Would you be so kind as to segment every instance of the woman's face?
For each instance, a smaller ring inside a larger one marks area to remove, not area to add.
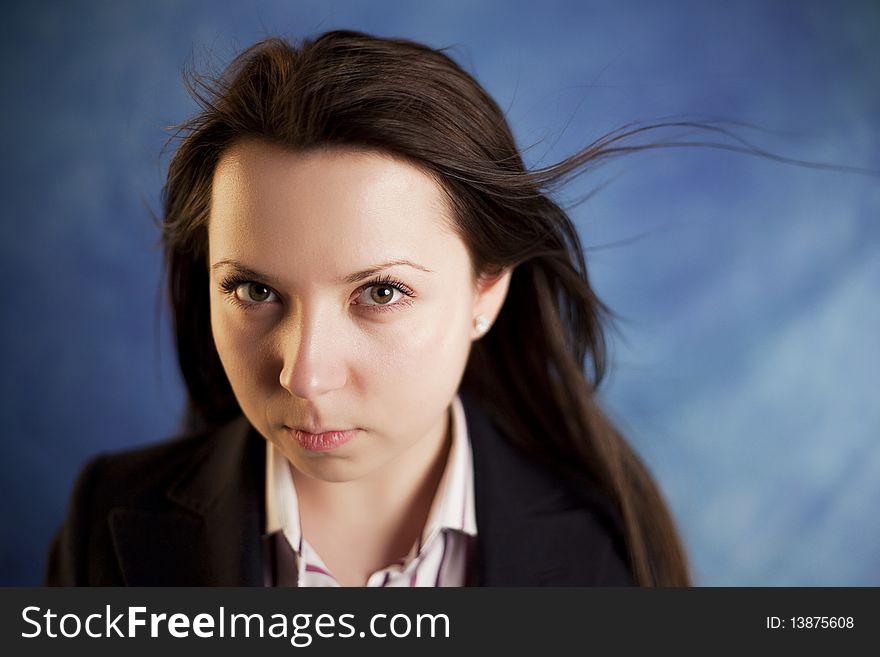
[[[461,239],[447,228],[448,214],[441,188],[419,169],[382,154],[338,150],[296,153],[254,139],[237,143],[225,152],[215,171],[208,228],[212,332],[218,353],[240,406],[251,424],[286,455],[299,472],[326,481],[350,481],[412,462],[419,451],[434,449],[446,432],[446,410],[459,385],[475,334],[472,320],[479,312],[493,320],[503,300],[510,274],[475,287],[469,256]],[[296,441],[287,428],[360,429],[352,440],[327,452],[308,449]]]

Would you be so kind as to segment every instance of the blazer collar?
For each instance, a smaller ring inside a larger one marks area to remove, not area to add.
[[[470,395],[462,391],[460,395],[464,407],[473,451],[479,585],[488,586],[521,585],[569,585],[582,583],[601,571],[607,552],[609,530],[620,532],[619,518],[608,501],[595,484],[585,479],[570,483],[514,446]]]
[[[242,415],[223,427],[212,437],[194,463],[168,490],[168,498],[202,517],[205,565],[204,572],[206,580],[213,585],[262,586],[262,551],[261,539],[264,529],[265,507],[263,497],[265,473],[265,441]]]

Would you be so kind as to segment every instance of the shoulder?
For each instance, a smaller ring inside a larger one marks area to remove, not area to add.
[[[100,454],[85,464],[75,482],[73,492],[73,500],[86,494],[102,499],[105,503],[149,505],[151,501],[160,505],[165,490],[173,484],[199,455],[210,448],[211,432],[204,432],[192,435],[177,436],[162,442],[117,452]]]
[[[114,512],[120,509],[137,509],[146,513],[162,514],[176,507],[169,494],[179,482],[187,480],[194,467],[208,460],[223,430],[215,430],[175,436],[162,442],[112,453],[104,453],[91,458],[80,470],[73,484],[65,520],[51,542],[45,573],[45,582],[50,585],[117,585],[122,583],[117,569],[110,521]]]
[[[102,454],[92,459],[83,467],[74,487],[74,499],[81,493],[91,492],[98,495],[107,503],[148,509],[152,506],[163,507],[169,502],[169,497],[187,490],[194,484],[202,484],[212,490],[197,492],[212,493],[223,482],[236,481],[242,466],[256,464],[263,455],[264,443],[251,427],[244,416],[240,415],[225,425],[188,434],[180,434],[164,441],[137,448]]]

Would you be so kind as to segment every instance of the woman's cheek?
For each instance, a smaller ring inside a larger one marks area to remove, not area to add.
[[[234,317],[230,317],[228,313],[218,312],[212,318],[213,333],[216,347],[222,363],[230,376],[241,377],[257,364],[256,352],[259,346],[259,342],[246,324]]]
[[[461,313],[456,309],[437,306],[431,307],[431,312],[425,312],[415,321],[410,324],[407,334],[398,338],[399,343],[406,346],[404,350],[409,361],[423,367],[429,364],[441,364],[456,356],[456,346],[460,340],[458,333],[456,317]]]
[[[417,315],[414,313],[406,317],[395,317],[373,325],[366,331],[361,332],[355,350],[359,370],[369,373],[374,382],[380,381],[386,384],[400,384],[405,380],[409,380],[420,373],[424,374],[431,371],[432,364],[437,357],[434,351],[437,347],[439,329],[431,318],[422,313]],[[387,311],[389,315],[400,311]]]

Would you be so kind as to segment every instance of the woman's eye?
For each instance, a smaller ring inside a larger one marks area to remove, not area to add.
[[[267,302],[274,293],[267,287],[258,283],[249,282],[239,285],[236,289],[236,295],[242,301],[246,303],[257,304]]]
[[[384,306],[393,305],[404,295],[401,291],[390,285],[386,284],[370,285],[362,291],[358,298],[358,302],[367,305],[377,305]]]

